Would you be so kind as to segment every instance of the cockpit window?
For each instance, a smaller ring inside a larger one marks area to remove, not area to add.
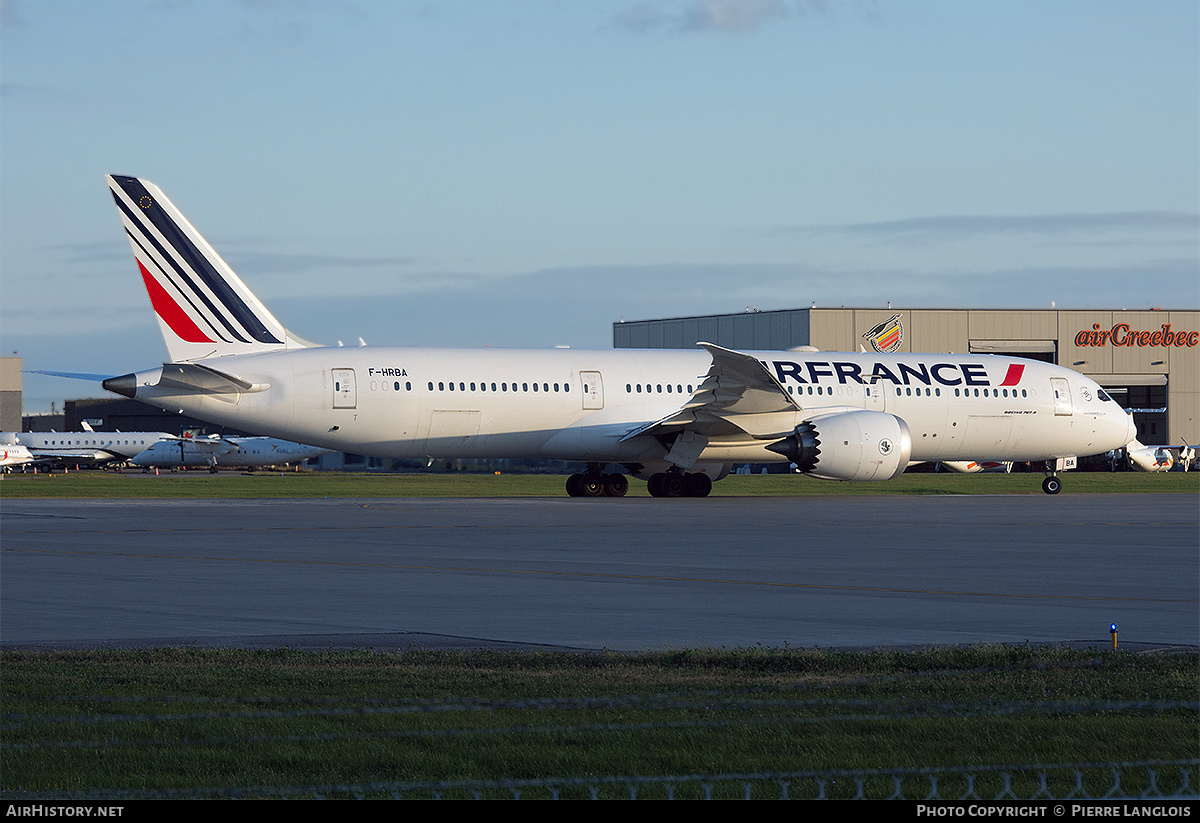
[[[1111,401],[1111,397],[1101,388],[1098,392],[1098,396],[1101,401]]]

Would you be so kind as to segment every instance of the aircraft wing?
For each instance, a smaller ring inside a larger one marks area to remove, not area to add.
[[[685,451],[694,450],[697,456],[711,438],[746,437],[757,439],[775,439],[791,434],[795,426],[795,414],[803,410],[765,365],[752,356],[701,341],[700,346],[712,355],[712,363],[707,374],[688,402],[672,414],[627,433],[622,441],[644,436],[665,436],[678,435],[672,448],[675,457],[687,457]]]
[[[236,441],[216,436],[208,437],[178,437],[166,438],[155,443],[150,448],[161,445],[163,449],[183,449],[196,456],[224,455],[236,452],[239,447]]]
[[[111,461],[115,459],[122,459],[120,455],[102,448],[90,448],[74,449],[62,448],[30,447],[29,451],[35,462],[61,461],[70,463],[74,462],[83,463],[101,463]]]

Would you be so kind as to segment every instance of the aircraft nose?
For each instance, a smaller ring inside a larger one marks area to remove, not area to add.
[[[1135,439],[1137,435],[1136,425],[1133,418],[1132,414],[1125,415],[1126,421],[1126,426],[1125,443],[1127,444]]]

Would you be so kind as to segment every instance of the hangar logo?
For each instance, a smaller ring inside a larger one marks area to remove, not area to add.
[[[903,339],[903,328],[900,314],[895,314],[887,320],[875,326],[861,336],[870,342],[875,351],[882,353],[889,353],[897,351],[901,346]]]
[[[1080,330],[1075,337],[1075,346],[1080,347],[1102,347],[1107,345],[1131,347],[1196,347],[1200,342],[1200,331],[1172,331],[1170,324],[1162,324],[1161,329],[1152,332],[1147,330],[1133,330],[1127,323],[1118,323],[1110,329],[1102,329],[1099,323],[1094,323],[1091,330]]]

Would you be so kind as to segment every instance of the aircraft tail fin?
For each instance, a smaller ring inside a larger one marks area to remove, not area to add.
[[[290,335],[156,185],[134,177],[111,175],[106,177],[173,363],[227,355],[259,353],[314,345]]]

